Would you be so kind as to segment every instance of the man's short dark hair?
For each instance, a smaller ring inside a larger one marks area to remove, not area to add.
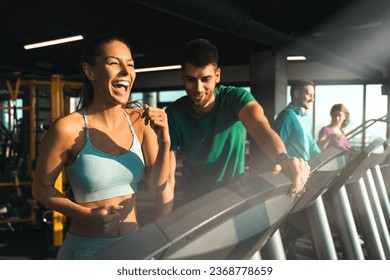
[[[186,44],[182,51],[181,58],[181,63],[182,69],[186,63],[188,63],[196,67],[202,68],[210,64],[214,64],[218,68],[218,51],[215,45],[206,39],[200,39],[192,40]]]
[[[290,94],[291,98],[293,98],[293,94],[295,91],[299,91],[301,93],[306,86],[310,85],[314,87],[315,87],[315,83],[313,81],[309,80],[297,80],[299,81],[294,81],[291,83]]]

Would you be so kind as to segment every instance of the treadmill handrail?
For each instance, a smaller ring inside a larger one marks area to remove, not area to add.
[[[310,205],[327,189],[334,180],[342,171],[346,165],[346,158],[348,151],[347,149],[341,146],[331,146],[316,155],[309,160],[309,165],[314,167],[308,180],[306,184],[307,190],[305,194],[302,198],[294,207],[291,212],[294,213],[300,211],[304,209]],[[318,181],[319,177],[323,180]],[[323,174],[326,173],[325,179]]]
[[[340,188],[346,184],[360,178],[366,170],[365,166],[371,155],[376,152],[380,147],[381,149],[386,142],[383,138],[379,137],[374,140],[354,159],[349,162],[346,167],[331,187],[326,193],[328,197],[334,197]]]
[[[349,140],[361,133],[373,125],[378,122],[389,122],[389,118],[390,116],[386,114],[386,115],[376,119],[370,119],[368,120],[364,123],[358,126],[352,130],[347,133],[346,134],[347,139]]]

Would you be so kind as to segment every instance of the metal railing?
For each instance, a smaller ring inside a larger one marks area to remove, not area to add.
[[[358,135],[362,134],[361,146],[362,150],[366,145],[366,132],[368,128],[378,123],[387,123],[386,132],[386,138],[390,137],[389,133],[390,127],[390,115],[387,114],[377,119],[370,119],[355,128],[347,133],[346,132],[346,136],[348,140],[349,141]]]

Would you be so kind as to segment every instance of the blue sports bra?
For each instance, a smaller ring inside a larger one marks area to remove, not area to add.
[[[72,164],[66,167],[66,171],[73,193],[76,202],[88,202],[97,201],[119,196],[131,194],[137,192],[137,184],[143,175],[145,166],[142,152],[141,145],[134,131],[129,117],[127,113],[123,111],[128,121],[131,132],[133,136],[133,143],[130,149],[126,153],[116,156],[107,154],[95,148],[90,141],[88,122],[85,108],[83,113],[85,124],[85,135],[86,141],[84,146],[81,150]]]

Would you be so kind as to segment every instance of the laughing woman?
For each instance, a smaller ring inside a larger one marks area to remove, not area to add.
[[[163,109],[145,106],[143,109],[135,107],[128,101],[135,78],[134,63],[129,45],[121,38],[109,35],[104,35],[96,38],[87,44],[82,57],[82,62],[84,81],[79,110],[59,119],[51,125],[41,145],[32,187],[34,198],[47,207],[62,213],[71,219],[71,224],[56,259],[90,259],[97,253],[113,243],[137,230],[137,223],[135,205],[135,196],[139,180],[144,177],[152,194],[158,195],[164,190],[167,181],[169,170],[169,154],[170,140],[166,114]],[[75,199],[70,199],[55,189],[54,182],[64,167]]]

